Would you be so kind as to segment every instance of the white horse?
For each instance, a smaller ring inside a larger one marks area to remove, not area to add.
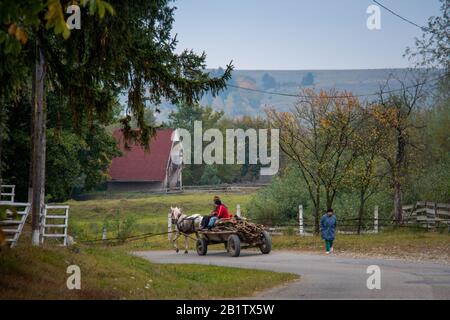
[[[180,235],[183,234],[185,238],[185,254],[189,253],[188,252],[188,235],[195,233],[197,239],[198,237],[197,231],[201,228],[201,222],[203,217],[199,214],[195,214],[190,216],[188,216],[182,213],[181,208],[175,207],[171,207],[171,219],[172,225],[176,225],[176,234],[174,238],[172,238],[172,244],[178,254],[179,250],[178,248],[177,241]]]

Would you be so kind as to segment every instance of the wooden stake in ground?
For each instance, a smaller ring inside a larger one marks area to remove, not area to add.
[[[36,48],[37,58],[35,64],[35,69],[33,82],[33,112],[32,116],[33,120],[33,152],[31,164],[32,166],[32,190],[31,194],[32,216],[32,245],[39,245],[39,227],[40,215],[43,209],[45,192],[45,172],[46,150],[46,120],[45,89],[46,64],[39,40],[36,40]]]

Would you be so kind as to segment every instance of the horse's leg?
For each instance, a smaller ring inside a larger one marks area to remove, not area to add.
[[[189,245],[188,241],[188,237],[189,236],[185,235],[185,252],[183,253],[188,254],[188,245]]]
[[[176,234],[172,241],[173,246],[178,254],[179,250],[177,243],[177,239],[179,238],[180,234],[179,232],[176,232]]]

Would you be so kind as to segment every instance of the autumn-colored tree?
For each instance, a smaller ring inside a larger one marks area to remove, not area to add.
[[[383,128],[378,125],[377,120],[374,116],[379,110],[379,106],[375,105],[369,105],[359,109],[360,117],[360,122],[352,137],[351,147],[354,151],[356,156],[355,161],[346,173],[344,184],[354,191],[358,193],[359,202],[358,215],[358,234],[361,232],[367,201],[377,192],[386,174],[385,166],[383,160],[380,155],[387,142],[387,133]]]
[[[320,213],[323,208],[321,198],[322,190],[325,194],[326,206],[331,207],[347,171],[352,165],[356,157],[356,151],[350,148],[351,140],[359,121],[359,101],[349,93],[323,90],[318,93],[313,90],[303,90],[301,94],[302,98],[291,112],[279,112],[273,108],[265,110],[271,127],[280,129],[280,147],[286,155],[296,163],[307,186],[310,197],[314,207],[315,233],[319,233],[319,221]]]
[[[414,142],[411,137],[414,130],[418,129],[412,118],[413,113],[419,106],[425,97],[424,85],[425,81],[419,81],[414,85],[410,86],[406,86],[404,82],[399,81],[401,88],[400,92],[385,94],[386,87],[381,89],[378,107],[372,112],[381,130],[385,131],[386,142],[385,146],[381,150],[381,155],[387,163],[389,172],[391,187],[393,188],[394,208],[394,218],[397,223],[402,222],[402,204],[403,192],[402,188],[408,168],[408,153],[410,148],[414,147]]]

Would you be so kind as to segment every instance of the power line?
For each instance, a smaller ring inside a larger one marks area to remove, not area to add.
[[[392,14],[396,16],[406,22],[425,31],[426,29],[426,28],[421,26],[406,18],[398,14],[392,10],[385,6],[379,2],[375,0],[373,0],[373,2],[380,6]]]
[[[243,87],[236,85],[227,84],[227,87],[230,87],[238,89],[243,90],[259,93],[271,95],[290,97],[299,98],[311,98],[311,95],[304,95],[289,93],[274,92],[263,90]],[[381,93],[384,94],[388,94],[393,93],[404,90],[415,88],[426,84],[430,82],[437,81],[445,77],[446,75],[435,78],[413,85],[402,88],[389,90]],[[381,92],[376,92],[374,93],[351,95],[354,97],[359,98],[373,96],[379,96]],[[327,98],[334,99],[339,99],[344,97],[341,95],[332,95]]]

